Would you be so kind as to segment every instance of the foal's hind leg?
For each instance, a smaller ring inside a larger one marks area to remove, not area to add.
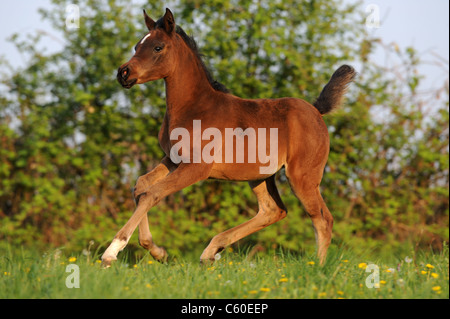
[[[327,250],[331,242],[333,222],[333,218],[324,201],[320,193],[319,185],[322,175],[321,171],[309,171],[306,173],[300,169],[296,171],[289,170],[289,165],[286,172],[291,186],[297,198],[301,201],[312,221],[315,233],[317,248],[317,254],[322,265],[324,264],[326,257]]]
[[[263,181],[251,182],[249,183],[258,200],[259,211],[255,217],[248,221],[240,225],[219,234],[214,237],[208,246],[203,252],[200,258],[201,262],[209,261],[213,261],[216,254],[221,251],[227,246],[241,239],[286,217],[287,211],[278,193],[275,183],[275,177],[274,175]]]

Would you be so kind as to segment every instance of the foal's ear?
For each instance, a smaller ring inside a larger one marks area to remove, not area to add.
[[[146,13],[145,8],[143,11],[146,25],[149,31],[153,30],[154,29],[156,24],[154,20],[149,17]]]
[[[165,14],[163,18],[164,28],[167,33],[170,34],[175,30],[175,23],[173,15],[171,11],[167,8]]]

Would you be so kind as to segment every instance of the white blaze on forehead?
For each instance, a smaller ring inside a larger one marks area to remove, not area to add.
[[[147,38],[151,36],[151,33],[148,33],[142,40],[140,43],[141,44],[143,44]]]

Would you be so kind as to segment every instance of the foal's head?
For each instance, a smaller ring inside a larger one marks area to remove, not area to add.
[[[173,72],[175,65],[174,55],[176,50],[172,49],[176,46],[176,25],[171,11],[167,8],[164,17],[160,19],[156,22],[149,17],[144,10],[145,23],[149,31],[135,46],[135,55],[126,63],[121,66],[118,70],[117,78],[120,84],[126,88],[130,88],[135,84],[139,84],[167,77]]]

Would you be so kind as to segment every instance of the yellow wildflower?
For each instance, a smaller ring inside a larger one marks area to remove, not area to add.
[[[433,265],[429,264],[427,264],[426,267],[430,269],[433,269],[435,267]]]
[[[71,262],[71,263],[76,261],[78,259],[75,257],[71,257],[67,260],[70,262]]]
[[[310,261],[309,263],[308,261],[308,265],[313,265],[316,263],[314,261]]]
[[[387,282],[383,280],[380,280],[379,284],[380,282],[380,284],[385,285]]]
[[[432,290],[436,292],[438,292],[442,289],[441,288],[440,286],[436,286],[432,287]]]
[[[436,273],[431,273],[431,276],[436,279],[437,278],[440,276]]]
[[[365,269],[367,268],[367,264],[365,263],[360,263],[359,265],[358,263],[358,268]]]
[[[260,291],[265,292],[269,292],[270,290],[270,288],[262,287],[264,288],[260,288]]]
[[[251,294],[257,294],[257,291],[256,290],[252,290],[247,293]]]
[[[284,277],[280,279],[279,278],[279,282],[287,282],[288,280],[289,279]]]
[[[422,270],[421,273],[422,275],[426,275],[428,273],[426,271]]]

